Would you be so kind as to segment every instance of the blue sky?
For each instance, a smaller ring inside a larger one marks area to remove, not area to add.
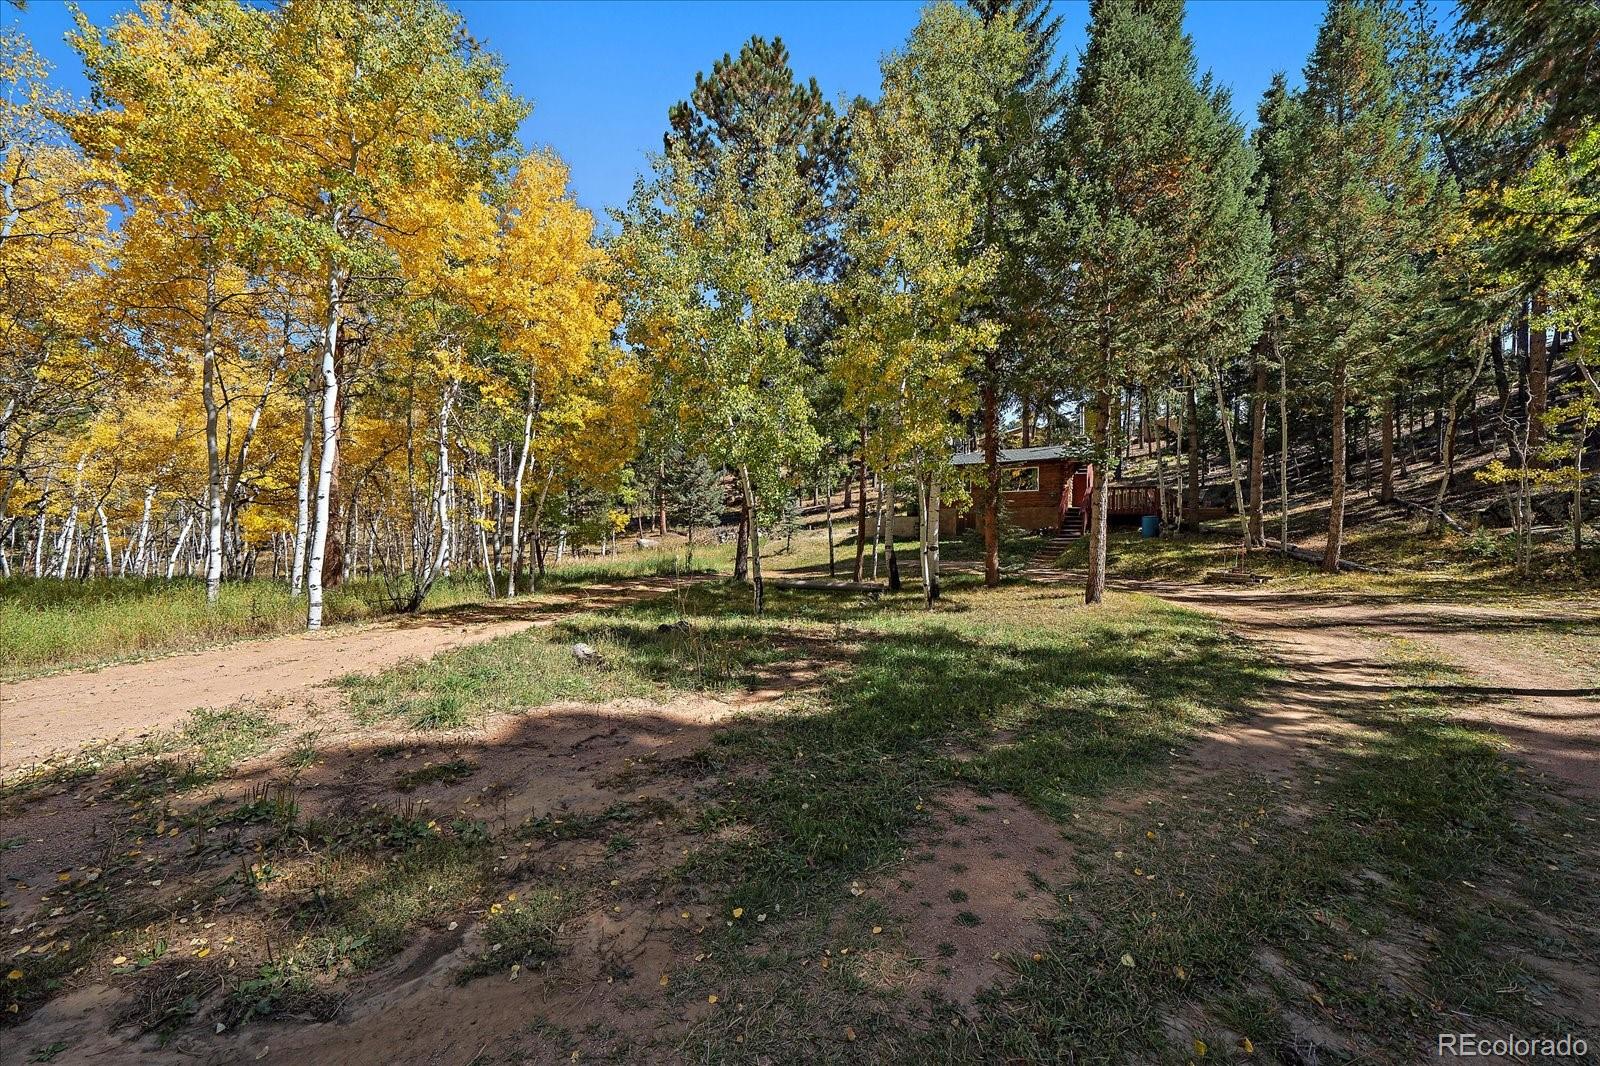
[[[711,2],[454,0],[473,34],[506,60],[511,86],[535,105],[522,131],[525,145],[552,147],[570,164],[578,199],[597,214],[624,203],[648,153],[659,150],[669,106],[689,93],[695,75],[754,34],[783,38],[799,76],[816,78],[829,98],[876,95],[879,57],[902,44],[916,20],[919,4],[913,0],[756,0]],[[1295,84],[1312,46],[1322,11],[1320,0],[1190,0],[1186,23],[1201,65],[1233,89],[1236,107],[1248,118],[1275,70],[1285,70]],[[0,20],[19,21],[36,48],[55,65],[58,84],[77,94],[86,90],[75,56],[61,39],[71,23],[64,1],[35,0],[22,12],[0,3]],[[1075,64],[1089,18],[1087,0],[1055,0],[1064,21],[1063,44],[1066,58]],[[127,4],[119,0],[88,0],[81,5],[94,23],[104,23]]]

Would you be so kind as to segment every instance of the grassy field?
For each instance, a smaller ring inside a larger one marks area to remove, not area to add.
[[[304,629],[305,597],[290,597],[286,584],[265,580],[224,583],[218,603],[207,604],[203,580],[183,578],[169,582],[156,579],[122,578],[64,581],[16,577],[0,579],[0,644],[7,652],[0,666],[0,679],[13,680],[37,674],[199,648],[240,639],[270,636]],[[668,554],[645,552],[554,566],[540,582],[540,590],[551,591],[612,579],[673,573],[682,566]],[[324,619],[330,625],[380,618],[396,611],[397,589],[381,579],[359,578],[328,591]],[[434,584],[423,609],[429,611],[485,601],[488,597],[481,573],[453,576]]]
[[[1439,1028],[1539,1032],[1579,1024],[1559,961],[1600,953],[1594,812],[1536,788],[1490,735],[1455,724],[1446,711],[1474,698],[1468,679],[1401,640],[1390,645],[1384,694],[1350,693],[1346,731],[1319,754],[1251,768],[1198,769],[1184,754],[1283,683],[1271,661],[1207,617],[1140,595],[1113,594],[1104,610],[1085,610],[1057,589],[1011,581],[994,591],[956,575],[939,610],[925,613],[914,590],[881,600],[773,589],[766,619],[749,618],[744,588],[717,582],[343,681],[349,719],[284,728],[283,716],[245,707],[199,716],[183,731],[13,781],[0,797],[17,863],[28,869],[38,817],[70,833],[59,796],[127,811],[124,827],[42,890],[7,885],[5,914],[30,942],[6,991],[21,1021],[61,991],[100,981],[128,997],[118,1021],[171,1038],[342,1015],[355,988],[381,989],[397,958],[442,940],[459,997],[526,975],[622,998],[591,1014],[573,1008],[485,1039],[481,1062],[695,1057],[725,1061],[1197,1061],[1415,1061]],[[640,960],[624,963],[584,945],[637,917],[648,930]],[[974,1003],[947,1002],[931,990],[982,967],[992,978]],[[682,700],[710,702],[715,725],[662,717]],[[589,719],[581,708],[620,699],[621,717]],[[599,658],[581,663],[569,649],[581,639]]]

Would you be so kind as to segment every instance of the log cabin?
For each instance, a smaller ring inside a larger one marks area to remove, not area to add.
[[[999,456],[1002,498],[1002,521],[1015,529],[1081,536],[1087,527],[1098,468],[1087,456],[1061,444],[1040,447],[1001,449]],[[1108,519],[1138,518],[1159,512],[1156,487],[1144,485],[1111,485],[1107,487]],[[959,511],[951,506],[940,510],[941,531],[958,532],[978,528],[979,512],[974,506]],[[962,468],[981,467],[985,461],[982,450],[955,454],[951,464]]]

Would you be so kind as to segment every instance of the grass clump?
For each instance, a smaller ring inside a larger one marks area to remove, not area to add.
[[[542,887],[520,893],[510,893],[505,900],[491,905],[481,928],[483,948],[458,974],[458,982],[463,983],[482,976],[537,968],[561,955],[560,938],[564,923],[577,909],[573,896],[556,888]]]
[[[489,715],[538,707],[555,701],[571,699],[595,700],[648,694],[653,687],[637,674],[613,665],[622,657],[606,646],[597,647],[601,660],[599,665],[579,662],[569,644],[542,630],[520,633],[444,652],[428,660],[403,664],[374,675],[347,675],[337,682],[349,696],[351,713],[359,723],[399,722],[416,729],[449,729],[482,723]]]

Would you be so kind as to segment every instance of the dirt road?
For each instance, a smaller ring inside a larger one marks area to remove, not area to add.
[[[1262,730],[1263,737],[1239,737],[1240,744],[1257,749],[1264,743],[1296,744],[1305,731],[1315,731],[1318,707],[1336,717],[1340,703],[1378,696],[1398,684],[1392,637],[1418,643],[1423,650],[1464,670],[1470,681],[1436,687],[1459,718],[1486,726],[1501,736],[1534,770],[1557,780],[1574,794],[1600,799],[1600,663],[1565,658],[1546,636],[1550,623],[1566,623],[1588,634],[1600,634],[1600,610],[1572,603],[1522,607],[1405,601],[1379,596],[1148,582],[1121,585],[1219,616],[1243,636],[1261,643],[1283,661],[1289,673],[1281,693],[1283,721],[1261,720],[1247,728]]]
[[[8,683],[0,694],[0,773],[6,773],[97,741],[138,738],[175,725],[196,708],[226,706],[246,698],[258,701],[313,689],[347,673],[376,671],[408,659],[427,658],[444,650],[550,624],[568,614],[613,606],[670,591],[670,578],[618,580],[524,601],[507,601],[450,609],[384,622],[250,641],[150,660]]]

